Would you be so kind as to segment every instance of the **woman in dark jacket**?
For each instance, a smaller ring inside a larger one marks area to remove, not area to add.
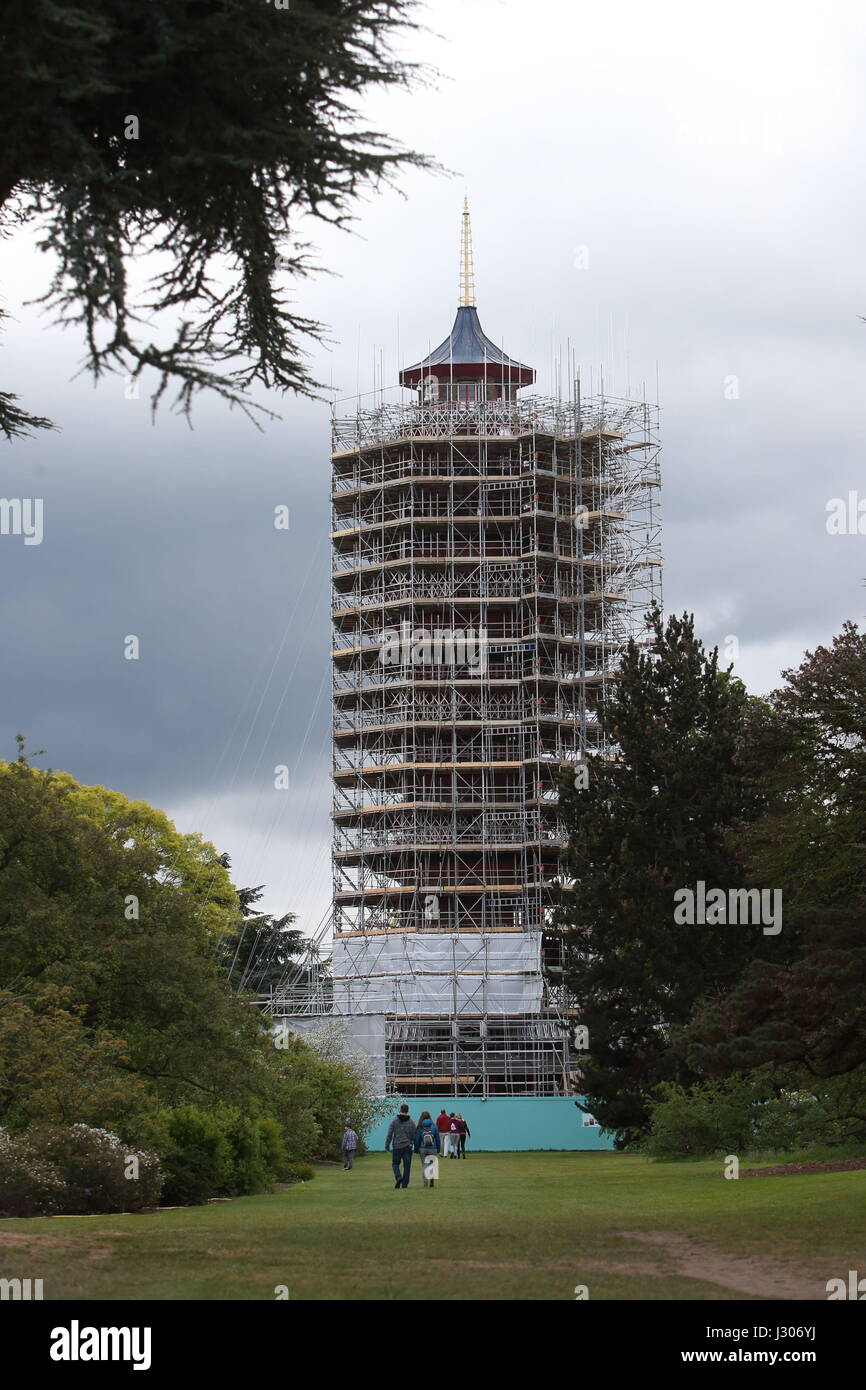
[[[435,1181],[438,1177],[438,1154],[440,1147],[440,1138],[438,1129],[429,1112],[424,1111],[420,1116],[415,1135],[415,1150],[420,1153],[422,1161],[424,1186],[430,1188],[435,1187]]]
[[[437,1154],[440,1150],[440,1137],[438,1129],[429,1112],[425,1111],[420,1115],[415,1134],[414,1147],[416,1152],[433,1149]],[[425,1134],[431,1134],[433,1144],[425,1143]]]

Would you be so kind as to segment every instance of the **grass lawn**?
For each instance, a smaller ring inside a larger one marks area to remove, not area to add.
[[[575,1285],[587,1285],[590,1300],[826,1298],[826,1281],[855,1269],[866,1275],[866,1170],[725,1181],[721,1162],[655,1163],[636,1155],[587,1153],[471,1153],[465,1162],[441,1161],[441,1185],[425,1191],[416,1162],[409,1189],[395,1191],[386,1154],[366,1155],[350,1174],[337,1167],[319,1167],[315,1180],[274,1194],[152,1214],[0,1221],[0,1277],[43,1278],[45,1299],[273,1299],[275,1286],[287,1285],[291,1299],[359,1300],[573,1300]]]

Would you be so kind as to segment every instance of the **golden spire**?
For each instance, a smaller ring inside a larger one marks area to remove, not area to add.
[[[459,293],[459,306],[475,306],[475,291],[471,228],[468,195],[464,199],[464,208],[462,216],[461,255],[461,263]]]

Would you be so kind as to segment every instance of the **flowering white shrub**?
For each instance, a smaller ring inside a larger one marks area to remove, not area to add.
[[[73,1214],[106,1212],[135,1211],[158,1204],[162,1181],[157,1155],[130,1147],[112,1133],[80,1124],[69,1126],[33,1127],[15,1136],[0,1132],[0,1212],[6,1215],[41,1215],[59,1212]]]
[[[0,1129],[0,1217],[48,1215],[62,1211],[65,1185],[61,1176],[51,1163],[42,1157],[33,1149],[25,1136],[14,1137]]]

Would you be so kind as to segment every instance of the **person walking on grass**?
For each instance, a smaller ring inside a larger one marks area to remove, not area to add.
[[[449,1153],[450,1141],[449,1135],[450,1129],[450,1120],[446,1110],[442,1108],[436,1120],[436,1126],[439,1133],[440,1141],[440,1149],[443,1155]]]
[[[425,1111],[420,1116],[416,1130],[414,1148],[421,1155],[424,1187],[433,1188],[439,1175],[438,1166],[438,1155],[440,1148],[440,1136],[439,1131],[429,1112]]]
[[[458,1117],[455,1112],[451,1112],[449,1119],[448,1150],[448,1154],[449,1158],[458,1158],[459,1138],[460,1131]]]
[[[346,1123],[341,1145],[343,1158],[343,1164],[344,1170],[351,1170],[353,1166],[358,1140],[357,1134],[348,1123]]]
[[[457,1120],[459,1125],[458,1144],[458,1158],[465,1159],[466,1155],[465,1151],[466,1139],[471,1136],[468,1124],[464,1118],[458,1113]]]
[[[395,1188],[407,1188],[409,1184],[416,1126],[411,1118],[407,1104],[401,1104],[398,1115],[392,1118],[386,1136],[385,1151],[392,1150],[392,1169],[395,1179]]]

